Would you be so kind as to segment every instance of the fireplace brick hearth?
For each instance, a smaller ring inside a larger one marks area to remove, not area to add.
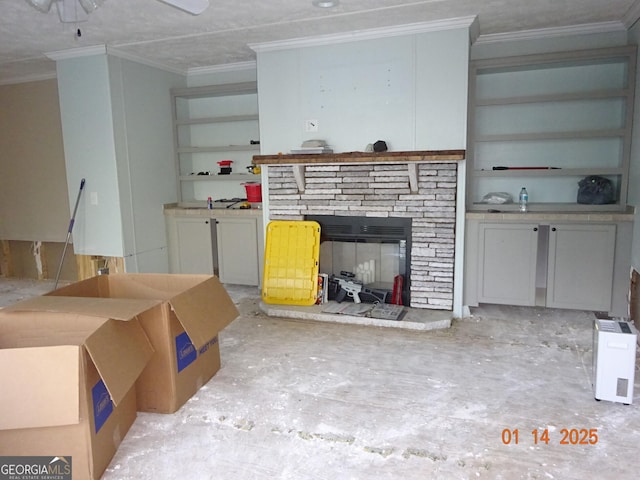
[[[267,164],[266,174],[268,182],[268,214],[270,220],[302,220],[307,215],[366,216],[379,217],[403,217],[412,219],[411,238],[410,289],[411,307],[444,310],[453,309],[457,180],[457,160],[403,162],[397,157],[388,163],[377,161],[370,162],[319,163],[316,157],[308,163],[300,161],[287,165],[286,155],[278,162],[256,162]]]

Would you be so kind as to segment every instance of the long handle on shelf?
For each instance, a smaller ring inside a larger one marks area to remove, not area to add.
[[[491,169],[496,170],[541,170],[560,169],[560,167],[554,167],[548,166],[544,167],[540,166],[522,167],[517,167],[499,166],[495,166]]]

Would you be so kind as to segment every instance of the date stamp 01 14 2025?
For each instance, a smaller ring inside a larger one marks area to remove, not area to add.
[[[559,435],[555,435],[555,431],[551,436],[548,427],[544,429],[534,429],[530,432],[533,445],[544,444],[548,445],[555,442],[560,445],[593,445],[597,444],[599,439],[597,428],[588,429],[568,428],[563,428],[559,430]],[[519,444],[521,441],[520,429],[503,429],[501,436],[502,443],[506,445]]]

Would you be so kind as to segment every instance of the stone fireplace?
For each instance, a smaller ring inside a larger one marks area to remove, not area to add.
[[[255,156],[254,163],[263,165],[263,199],[269,220],[301,220],[313,216],[404,218],[411,220],[408,269],[406,282],[409,286],[409,307],[452,311],[454,304],[454,279],[456,224],[457,174],[458,161],[464,159],[464,151],[437,151],[433,152],[405,152],[365,153],[358,152],[343,154]]]

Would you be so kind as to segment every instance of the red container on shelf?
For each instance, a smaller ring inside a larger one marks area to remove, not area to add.
[[[217,162],[219,166],[224,167],[230,167],[233,162],[232,160],[223,160]]]
[[[261,183],[248,182],[243,184],[246,190],[247,197],[247,201],[251,203],[258,203],[262,202],[261,187]]]

